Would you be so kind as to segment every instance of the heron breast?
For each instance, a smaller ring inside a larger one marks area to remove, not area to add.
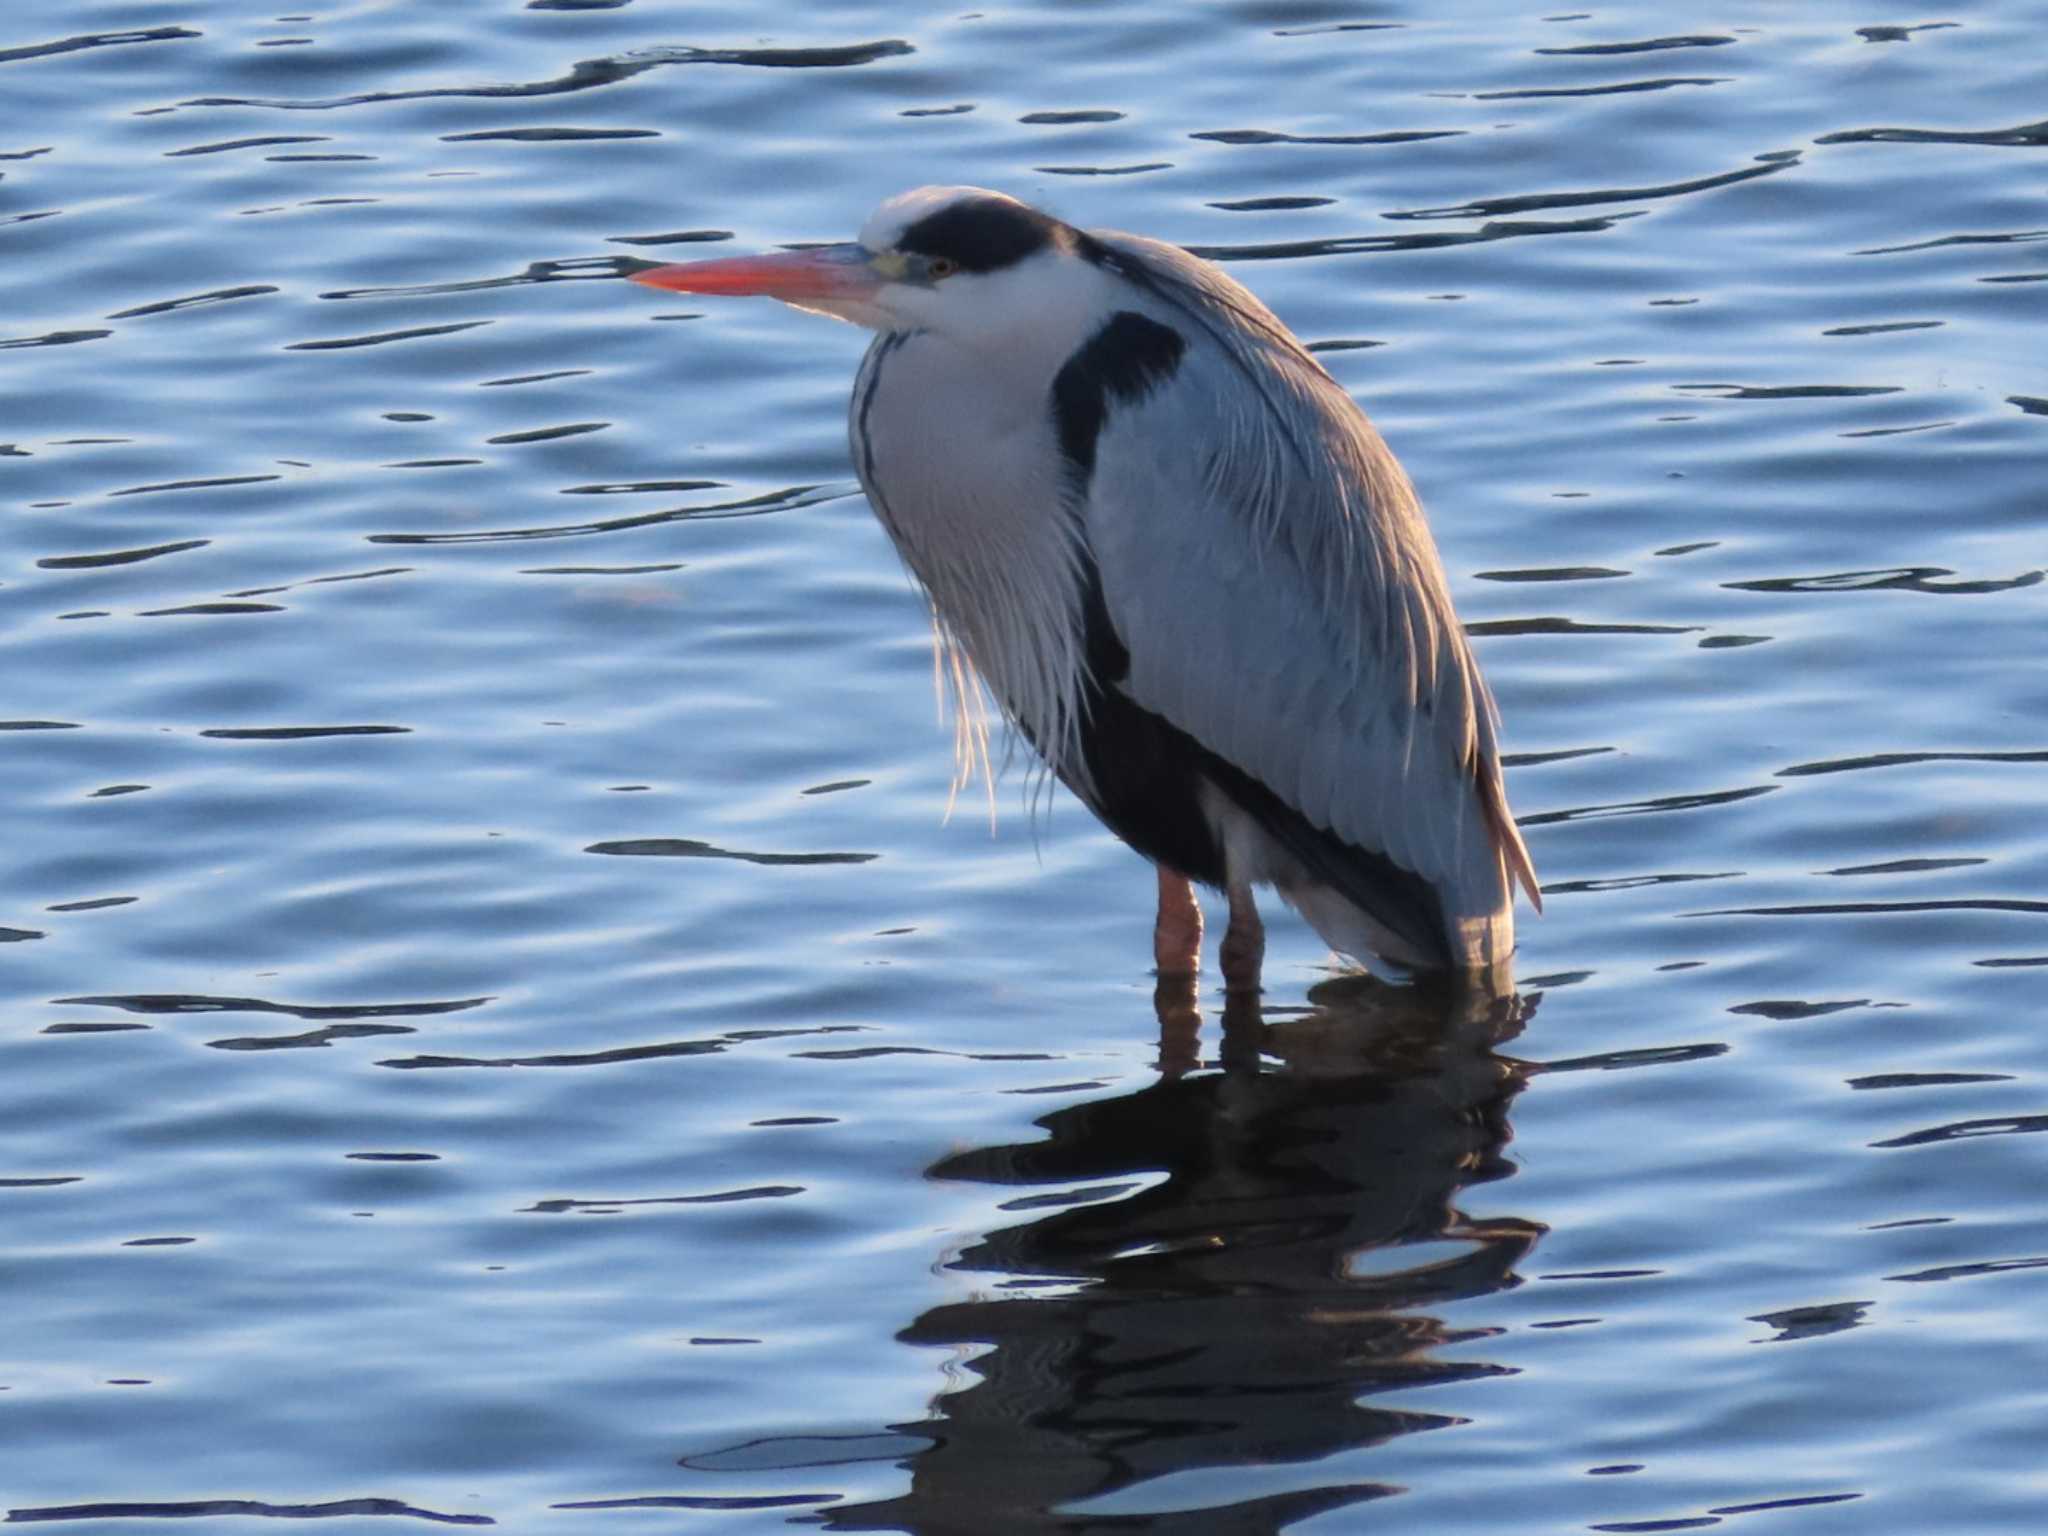
[[[1002,706],[1057,767],[1070,757],[1084,672],[1082,561],[1066,506],[1066,470],[1053,419],[1050,370],[1033,379],[990,358],[922,332],[879,339],[871,349],[852,401],[851,429],[856,464],[872,506],[950,634],[958,639]]]

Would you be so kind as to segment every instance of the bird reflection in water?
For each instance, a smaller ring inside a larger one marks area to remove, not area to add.
[[[1270,1532],[1317,1512],[1400,1491],[1374,1482],[1292,1488],[1176,1514],[1089,1513],[1075,1507],[1175,1474],[1311,1461],[1459,1421],[1436,1413],[1375,1403],[1382,1393],[1506,1372],[1445,1348],[1489,1335],[1433,1316],[1440,1304],[1491,1294],[1518,1283],[1515,1269],[1545,1228],[1516,1218],[1467,1219],[1455,1204],[1463,1187],[1507,1177],[1508,1109],[1530,1069],[1494,1049],[1520,1031],[1531,1002],[1503,996],[1431,1003],[1417,990],[1350,976],[1314,989],[1309,1010],[1265,1019],[1255,996],[1232,998],[1225,1011],[1219,1071],[1194,1071],[1198,1017],[1191,987],[1161,989],[1162,1075],[1137,1093],[1061,1109],[1041,1119],[1048,1140],[960,1153],[932,1167],[930,1177],[1018,1187],[1006,1209],[1031,1214],[960,1252],[951,1268],[992,1278],[987,1296],[930,1309],[899,1335],[906,1343],[974,1347],[973,1384],[936,1400],[930,1419],[896,1429],[928,1444],[908,1459],[910,1490],[888,1501],[839,1506],[810,1516],[831,1529],[1002,1536],[1015,1532]]]

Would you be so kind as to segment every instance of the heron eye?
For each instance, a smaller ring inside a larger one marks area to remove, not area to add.
[[[934,257],[928,261],[926,270],[929,278],[935,281],[951,276],[958,271],[958,263],[950,258]]]

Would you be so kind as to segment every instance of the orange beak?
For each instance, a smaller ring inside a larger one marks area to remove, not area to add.
[[[849,243],[760,256],[729,258],[661,266],[629,274],[632,281],[657,288],[694,293],[736,296],[766,296],[797,304],[822,300],[856,300],[870,297],[884,286],[886,279],[876,268],[872,254],[860,245]]]

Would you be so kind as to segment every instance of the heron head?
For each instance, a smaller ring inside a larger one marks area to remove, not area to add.
[[[891,197],[868,219],[857,242],[810,247],[766,255],[677,264],[632,273],[632,280],[651,286],[695,293],[763,296],[881,331],[926,330],[970,340],[996,341],[1020,331],[1060,330],[1060,311],[1093,307],[1096,272],[1080,254],[1080,234],[1057,219],[1003,194],[972,187],[923,187]]]

